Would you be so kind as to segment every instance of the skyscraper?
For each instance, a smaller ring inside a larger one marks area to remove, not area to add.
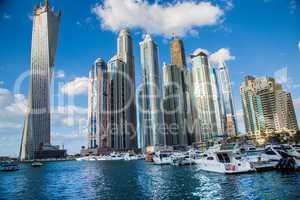
[[[261,107],[262,108],[258,108],[259,114],[261,129],[264,133],[273,133],[275,130],[275,124],[276,102],[276,95],[277,91],[282,90],[281,86],[275,82],[276,81],[272,78],[266,77],[259,77],[255,79],[255,84],[256,94],[259,99]]]
[[[179,68],[184,69],[186,68],[186,63],[185,52],[183,42],[182,40],[176,37],[175,36],[171,42],[171,63],[174,65],[178,66]]]
[[[259,124],[261,123],[259,119],[259,112],[262,112],[262,108],[261,103],[258,97],[257,97],[255,88],[256,88],[255,82],[255,78],[251,76],[245,76],[245,81],[241,84],[240,89],[240,91],[242,102],[244,117],[244,121],[245,125],[246,133],[251,136],[260,135],[261,131],[260,130],[261,125]]]
[[[98,58],[95,62],[89,73],[88,96],[88,140],[89,138],[88,147],[90,149],[102,148],[106,147],[106,143],[107,137],[106,139],[107,113],[107,71],[107,66],[103,59]]]
[[[42,148],[50,144],[50,88],[57,44],[57,40],[59,28],[61,13],[55,14],[49,7],[48,0],[46,0],[43,6],[34,7],[33,18],[32,45],[31,52],[31,73],[28,101],[28,113],[26,114],[22,136],[22,140],[20,152],[20,159],[25,160],[34,159],[38,151],[44,149]]]
[[[140,108],[140,112],[143,112],[143,120],[141,137],[143,137],[144,145],[143,147],[160,145],[165,143],[164,130],[161,129],[161,125],[163,124],[163,115],[161,105],[161,96],[162,98],[161,85],[160,74],[158,56],[158,49],[156,44],[152,39],[150,35],[146,35],[144,39],[140,44],[141,59],[142,77],[142,105]]]
[[[273,78],[267,77],[262,77],[256,78],[249,76],[247,76],[241,86],[240,90],[242,99],[245,122],[246,132],[251,136],[257,140],[263,139],[267,136],[272,136],[276,133],[280,134],[285,132],[291,135],[295,134],[298,129],[297,121],[293,104],[292,99],[290,93],[283,91],[282,86],[276,82]]]
[[[218,75],[220,91],[221,98],[221,102],[224,118],[225,128],[224,132],[228,135],[226,136],[236,136],[237,132],[238,132],[237,127],[236,115],[235,110],[233,97],[232,90],[232,86],[230,77],[227,66],[226,66],[224,62],[220,62],[218,66]]]
[[[107,93],[107,102],[108,120],[107,146],[115,150],[124,150],[134,148],[136,148],[131,146],[131,140],[130,135],[132,131],[132,126],[127,121],[129,113],[127,111],[130,105],[127,96],[131,94],[128,91],[128,82],[126,74],[128,74],[129,69],[126,64],[116,55],[108,62],[108,73],[107,82],[108,86]]]
[[[211,85],[212,89],[212,93],[215,111],[216,121],[217,128],[219,137],[223,137],[224,135],[224,128],[225,128],[224,124],[225,120],[222,107],[221,97],[218,79],[217,70],[212,66],[210,66]]]
[[[196,113],[196,123],[197,127],[196,134],[196,142],[207,141],[213,139],[217,136],[217,131],[218,133],[216,122],[216,117],[212,92],[211,79],[209,71],[208,56],[201,50],[197,50],[191,55],[192,63],[192,70],[194,87],[193,91]]]
[[[125,109],[127,110],[125,112],[126,118],[126,122],[130,127],[126,141],[129,143],[126,146],[133,148],[137,148],[136,120],[136,107],[135,96],[136,98],[135,91],[135,69],[133,49],[133,42],[130,33],[128,29],[125,29],[121,30],[118,37],[117,52],[118,58],[122,60],[126,65],[126,71],[125,69],[126,74],[125,81],[127,82],[125,90],[126,90],[125,94],[126,104],[129,103],[129,107]]]
[[[170,44],[171,60],[171,65],[174,67],[168,67],[165,69],[175,69],[171,71],[178,71],[177,68],[182,71],[181,72],[181,77],[177,77],[180,79],[173,81],[180,83],[180,88],[178,88],[182,94],[181,98],[182,108],[180,112],[182,113],[183,121],[182,133],[185,135],[186,133],[186,138],[184,142],[185,143],[192,144],[193,140],[193,129],[192,106],[191,97],[192,95],[190,81],[191,81],[190,77],[190,73],[186,65],[186,60],[185,53],[184,44],[182,40],[174,36]],[[173,77],[171,72],[170,70],[166,70],[167,73],[169,73],[168,77],[172,79],[169,82],[176,77]],[[181,141],[181,144],[183,144],[183,141]]]
[[[292,134],[290,135],[296,134],[296,133],[299,129],[298,130],[298,125],[294,107],[292,99],[291,93],[284,91],[278,91],[276,95],[276,109],[275,124],[277,132],[286,132]]]
[[[188,145],[187,125],[185,119],[186,114],[185,103],[186,99],[185,94],[183,89],[185,84],[184,79],[184,70],[175,65],[164,64],[163,71],[163,96],[164,120],[166,127],[166,137],[167,145]]]

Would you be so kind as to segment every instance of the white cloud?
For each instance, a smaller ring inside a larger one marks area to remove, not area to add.
[[[12,100],[12,96],[9,90],[4,88],[0,88],[0,108],[3,108],[9,104]]]
[[[193,55],[199,54],[201,52],[206,53],[204,54],[209,55],[209,51],[205,49],[200,48],[196,49],[193,53]]]
[[[8,128],[11,129],[17,129],[21,127],[23,123],[23,118],[25,114],[27,106],[27,101],[23,94],[17,94],[13,95],[10,91],[4,88],[0,88],[0,129]],[[4,131],[0,130],[0,133]]]
[[[151,4],[143,0],[104,0],[103,5],[97,4],[91,11],[96,14],[100,20],[102,28],[114,31],[118,31],[121,29],[126,27],[131,28],[140,28],[148,33],[159,34],[166,36],[170,36],[174,33],[179,36],[183,36],[185,35],[195,28],[205,26],[218,24],[225,12],[219,7],[207,2],[188,1],[184,2],[180,1],[172,5],[171,4],[163,5],[157,3]],[[195,32],[191,33],[195,35]]]
[[[72,96],[84,94],[86,94],[88,90],[88,78],[86,77],[78,77],[62,86],[61,91],[64,95],[65,94]]]
[[[227,61],[231,60],[235,60],[235,56],[232,56],[230,50],[226,48],[222,48],[220,49],[214,53],[210,55],[209,60],[213,63],[219,64],[218,63]]]
[[[87,108],[77,106],[73,105],[70,105],[66,106],[61,106],[55,107],[57,108],[53,111],[54,113],[63,114],[73,113],[78,114],[86,114],[87,112]]]
[[[295,98],[294,103],[295,109],[300,109],[300,98],[296,99]]]
[[[298,43],[298,49],[300,52],[300,40]]]
[[[65,72],[62,70],[58,70],[56,73],[55,77],[58,78],[64,78],[65,76]]]

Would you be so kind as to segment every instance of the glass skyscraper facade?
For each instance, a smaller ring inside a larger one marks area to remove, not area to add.
[[[221,99],[222,97],[220,93],[220,85],[219,85],[217,69],[212,66],[210,66],[211,85],[213,98],[215,113],[216,118],[216,122],[218,133],[217,135],[220,137],[223,137],[224,135],[225,121],[224,116],[224,112],[222,108],[222,103]]]
[[[232,86],[230,77],[228,69],[224,62],[220,62],[218,66],[218,77],[221,101],[222,108],[224,119],[224,131],[226,135],[226,136],[233,137],[231,136],[236,136],[238,131],[237,124],[236,114],[235,110],[233,97],[232,90]]]
[[[159,67],[158,48],[154,41],[152,39],[150,35],[146,35],[144,39],[140,44],[141,61],[142,77],[142,89],[141,87],[142,101],[141,99],[142,104],[140,107],[139,112],[143,112],[142,117],[142,124],[140,124],[141,128],[141,137],[143,137],[144,144],[143,148],[150,146],[155,146],[160,145],[165,143],[164,130],[160,128],[163,124],[163,115],[161,106],[162,96],[162,92]]]
[[[183,89],[185,84],[184,79],[184,70],[180,68],[176,65],[172,65],[164,64],[163,71],[163,94],[164,122],[166,126],[166,137],[167,145],[187,145],[188,143],[187,126],[185,118],[186,114],[186,103],[185,94]]]
[[[216,137],[218,133],[215,110],[214,106],[213,93],[211,83],[211,79],[209,69],[208,58],[207,54],[200,50],[196,50],[191,56],[192,62],[193,87],[194,87],[193,91],[194,99],[196,114],[196,132],[195,134],[196,142],[201,142],[205,141],[212,140]]]
[[[88,140],[89,138],[88,147],[90,149],[94,149],[98,147],[106,147],[105,143],[106,139],[106,131],[107,100],[107,66],[103,59],[98,58],[95,62],[89,73],[88,94]]]
[[[125,114],[125,119],[127,126],[129,126],[127,133],[126,140],[126,148],[137,148],[137,134],[136,130],[137,126],[136,111],[136,106],[135,71],[135,67],[133,49],[133,43],[131,35],[128,29],[124,29],[120,31],[117,42],[117,54],[119,59],[123,61],[126,65],[125,73],[123,78],[126,82],[125,91],[125,99],[126,103]]]
[[[54,64],[56,49],[61,13],[55,14],[50,8],[47,0],[43,6],[38,6],[34,8],[33,21],[32,37],[30,82],[28,100],[28,113],[26,114],[22,136],[22,140],[20,152],[20,160],[27,160],[34,159],[36,152],[42,149],[43,146],[50,145],[50,91],[52,75]]]

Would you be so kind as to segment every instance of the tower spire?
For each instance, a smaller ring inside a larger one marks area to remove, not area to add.
[[[49,0],[45,0],[45,7],[48,8],[49,8]]]

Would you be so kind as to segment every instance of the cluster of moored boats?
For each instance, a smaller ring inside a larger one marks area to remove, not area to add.
[[[92,155],[83,157],[76,158],[77,161],[111,161],[126,160],[124,161],[139,160],[144,159],[144,155],[142,154],[128,153],[130,152],[125,153],[121,153],[113,152],[107,155],[103,155],[97,156]]]
[[[273,170],[300,170],[300,145],[268,145],[264,148],[257,148],[251,145],[225,144],[219,144],[211,147],[203,152],[195,150],[190,150],[185,152],[167,151],[159,151],[154,153],[152,158],[155,165],[189,165],[194,164],[198,166],[200,170],[228,174],[249,173],[249,172]]]

